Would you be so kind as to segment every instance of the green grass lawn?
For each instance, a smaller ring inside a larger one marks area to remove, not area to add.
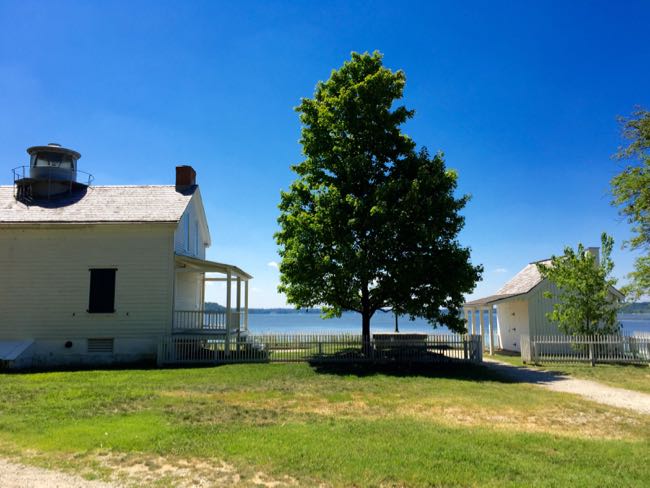
[[[480,366],[430,367],[427,372],[359,369],[317,369],[305,364],[250,364],[191,369],[91,371],[0,375],[0,453],[26,462],[79,472],[88,477],[110,478],[111,474],[137,485],[170,486],[197,476],[224,484],[251,486],[267,481],[312,486],[319,483],[334,486],[642,486],[650,480],[650,417],[608,407],[530,385],[509,383]]]
[[[558,372],[579,378],[597,381],[612,386],[634,390],[646,393],[650,393],[650,367],[647,365],[633,365],[597,364],[594,368],[587,364],[552,364],[550,363],[539,366],[541,369]],[[496,353],[493,358],[518,366],[522,366],[523,364],[520,356],[500,353]]]

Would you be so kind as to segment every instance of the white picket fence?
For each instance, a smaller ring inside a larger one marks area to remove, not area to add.
[[[631,335],[582,335],[578,336],[556,335],[537,335],[533,336],[521,335],[521,354],[524,362],[537,364],[548,363],[588,363],[592,365],[599,363],[613,363],[650,364],[650,334],[637,334]]]
[[[361,335],[347,334],[325,335],[251,335],[239,338],[226,338],[222,335],[182,335],[163,336],[158,347],[158,365],[208,363],[271,362],[333,362],[362,363],[413,362],[434,363],[455,361],[472,362],[482,362],[482,337],[478,335],[428,335],[418,338],[409,337],[389,340],[379,335],[364,346]]]

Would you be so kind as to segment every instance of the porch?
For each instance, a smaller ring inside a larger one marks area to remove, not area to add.
[[[248,332],[248,312],[249,290],[248,282],[253,277],[236,266],[176,254],[175,259],[175,270],[176,276],[174,290],[174,305],[172,325],[172,334],[177,335],[187,334],[196,335],[207,334],[228,337],[233,336],[238,337]],[[220,310],[206,309],[206,284],[220,283],[225,285],[225,295],[224,304]]]
[[[231,311],[229,315],[226,311],[196,310],[174,310],[172,332],[174,334],[208,334],[213,335],[226,334],[227,330],[233,333],[248,332],[247,314],[243,311]]]
[[[463,306],[468,333],[480,335],[483,339],[483,345],[491,356],[495,350],[519,351],[519,338],[522,333],[528,333],[528,303],[522,299],[522,294],[498,294],[467,302]]]
[[[463,306],[467,327],[467,332],[473,335],[476,334],[482,338],[483,347],[487,349],[492,356],[495,349],[502,349],[500,334],[497,334],[496,341],[495,340],[494,307],[495,302],[503,297],[495,295],[465,303]],[[485,314],[487,317],[487,330],[486,332]]]

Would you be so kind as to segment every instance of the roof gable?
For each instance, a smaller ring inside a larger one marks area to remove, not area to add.
[[[192,201],[196,209],[196,214],[199,218],[199,222],[203,238],[203,242],[205,243],[207,247],[211,247],[211,237],[202,198],[199,188],[197,186],[193,196]]]
[[[15,200],[13,186],[0,186],[0,224],[77,223],[153,222],[166,223],[178,222],[197,188],[196,186],[181,193],[172,185],[160,186],[97,186],[88,188],[84,194],[73,194],[36,205],[26,205]]]
[[[542,276],[538,269],[539,264],[546,266],[551,265],[551,260],[547,259],[531,263],[525,267],[511,279],[506,283],[493,295],[473,300],[465,303],[465,306],[482,306],[491,304],[503,300],[527,294],[543,281],[546,280]],[[614,287],[610,287],[610,292],[620,299],[623,299],[623,294]]]
[[[496,295],[515,295],[527,293],[543,280],[543,279],[537,267],[537,264],[546,264],[551,261],[543,261],[538,263],[530,263],[499,289],[496,293]]]
[[[530,263],[505,284],[493,295],[470,301],[465,303],[465,306],[485,306],[503,300],[526,294],[538,285],[544,279],[539,272],[537,265],[542,264],[546,265],[550,264],[550,260],[544,260],[536,262]]]

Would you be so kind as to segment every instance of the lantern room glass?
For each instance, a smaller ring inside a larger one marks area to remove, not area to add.
[[[56,152],[42,151],[31,156],[30,167],[53,167],[65,169],[74,170],[76,161],[74,159],[71,155]]]

